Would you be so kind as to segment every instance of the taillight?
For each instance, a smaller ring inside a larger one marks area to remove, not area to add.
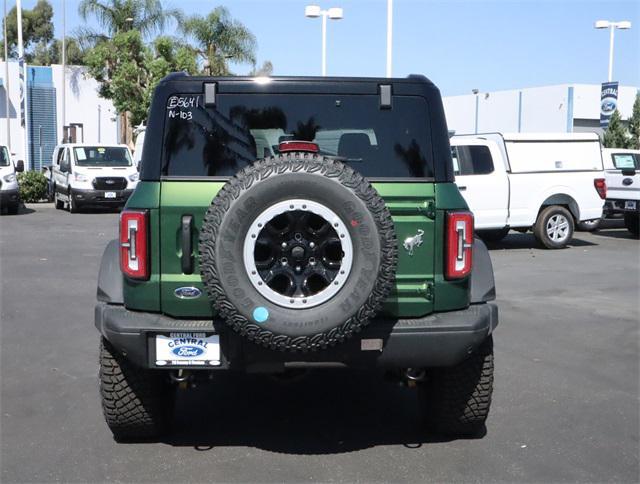
[[[146,280],[149,278],[150,272],[148,256],[148,212],[142,211],[124,210],[120,216],[120,262],[121,270],[125,276],[133,279]]]
[[[598,179],[594,179],[594,185],[597,192],[601,199],[606,199],[607,189],[606,182],[604,178],[596,178]]]
[[[460,279],[465,277],[470,274],[472,266],[473,234],[474,229],[473,224],[473,215],[469,212],[448,212],[446,219],[446,242],[445,279]]]
[[[317,144],[309,141],[303,141],[292,140],[279,143],[279,152],[283,153],[286,152],[294,151],[311,152],[315,153],[319,152],[319,148]]]

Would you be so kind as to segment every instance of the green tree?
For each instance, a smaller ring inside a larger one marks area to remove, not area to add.
[[[630,143],[630,148],[636,149],[640,149],[640,92],[636,96],[633,106],[632,114],[628,121],[629,131],[631,136]]]
[[[256,77],[265,76],[267,77],[272,75],[273,69],[273,64],[269,61],[265,61],[259,69],[256,65],[248,74],[250,76],[258,76]]]
[[[54,33],[54,29],[52,21],[53,15],[53,9],[50,3],[46,0],[38,0],[35,6],[30,10],[22,8],[23,26],[22,25],[23,38],[23,44],[25,52],[25,58],[28,63],[33,63],[36,50],[46,50],[53,39]],[[17,21],[17,11],[15,5],[9,12],[6,18],[8,48],[9,58],[17,58],[17,36],[18,32]],[[4,52],[4,39],[0,46],[0,52]]]
[[[59,39],[55,39],[49,44],[39,44],[35,47],[32,63],[38,65],[62,64],[62,41]],[[66,37],[66,58],[65,60],[67,65],[83,65],[85,52],[76,38],[72,37]]]
[[[89,74],[99,82],[99,93],[101,97],[112,100],[115,107],[122,117],[122,131],[121,136],[125,143],[131,144],[133,136],[133,127],[146,119],[153,91],[159,81],[170,72],[183,70],[195,75],[197,71],[196,54],[194,50],[168,37],[158,37],[151,46],[146,46],[139,31],[129,30],[115,34],[111,40],[103,41],[87,52],[85,59]]]
[[[255,66],[256,58],[255,53],[257,44],[254,35],[240,22],[232,18],[225,7],[219,6],[204,17],[197,15],[191,16],[181,23],[181,28],[183,32],[197,43],[197,52],[200,56],[205,73],[209,75],[229,75],[228,61],[232,59],[234,63],[249,63]]]
[[[612,148],[626,148],[630,147],[631,141],[627,130],[623,123],[618,110],[615,110],[610,118],[608,126],[603,135],[603,143],[605,147]]]
[[[102,29],[98,30],[86,28],[79,30],[80,37],[84,40],[94,44],[111,39],[118,33],[130,31],[139,31],[144,39],[149,38],[152,34],[161,32],[171,18],[179,20],[183,17],[178,10],[164,8],[160,0],[82,0],[79,5],[79,13],[83,20],[87,21],[93,17]]]

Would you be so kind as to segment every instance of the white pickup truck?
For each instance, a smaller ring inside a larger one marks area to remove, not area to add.
[[[623,215],[626,228],[635,236],[640,235],[640,150],[608,148],[602,150],[607,188],[607,198],[604,212],[606,216]]]
[[[474,215],[477,232],[481,237],[495,241],[507,235],[510,228],[523,232],[532,229],[536,237],[543,246],[550,249],[563,248],[571,241],[576,224],[582,224],[587,229],[590,222],[594,225],[601,219],[606,191],[600,141],[595,133],[557,134],[492,133],[472,135],[457,135],[450,138],[457,184]]]

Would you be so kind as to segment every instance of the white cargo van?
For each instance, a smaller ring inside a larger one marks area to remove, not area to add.
[[[636,236],[640,235],[640,150],[636,150],[612,148],[607,148],[602,150],[607,188],[607,198],[604,211],[606,217],[620,214],[624,216],[625,225],[630,232]]]
[[[138,172],[133,163],[129,149],[126,145],[61,144],[54,149],[51,170],[51,187],[56,208],[61,209],[67,204],[69,211],[74,213],[84,206],[108,206],[123,207],[138,183]]]
[[[17,178],[17,172],[22,172],[25,168],[21,159],[15,166],[6,146],[0,146],[0,213],[7,212],[10,214],[18,214],[20,200],[18,183]]]
[[[510,229],[525,231],[532,229],[536,237],[545,248],[563,248],[571,241],[576,224],[583,222],[596,221],[601,218],[606,190],[599,137],[594,133],[564,134],[522,134],[492,133],[486,134],[452,136],[451,141],[456,182],[474,215],[476,228],[480,236],[493,240],[504,238]]]

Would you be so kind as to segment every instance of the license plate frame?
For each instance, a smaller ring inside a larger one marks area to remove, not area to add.
[[[221,358],[220,335],[215,333],[193,332],[170,332],[153,334],[150,339],[150,345],[154,351],[153,363],[158,367],[216,367],[222,364]]]
[[[105,192],[105,198],[108,199],[115,199],[117,196],[116,192],[112,191],[109,191]]]
[[[626,202],[625,200],[624,209],[627,210],[636,210],[637,208],[637,201],[633,200],[629,201],[628,199]]]

